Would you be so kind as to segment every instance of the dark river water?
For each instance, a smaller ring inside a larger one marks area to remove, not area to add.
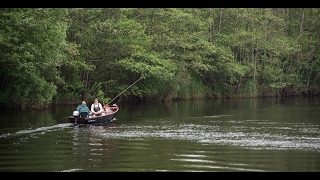
[[[161,103],[119,104],[120,110],[116,113],[116,122],[105,126],[88,126],[71,124],[66,117],[72,114],[76,107],[68,106],[55,107],[49,110],[33,111],[26,112],[22,111],[2,112],[0,128],[0,172],[23,172],[144,172],[213,172],[217,171],[238,172],[315,172],[320,170],[320,97],[309,98],[301,97],[299,98],[256,98],[232,100],[204,100]]]

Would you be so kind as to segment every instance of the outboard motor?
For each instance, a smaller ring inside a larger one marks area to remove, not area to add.
[[[73,115],[74,117],[79,116],[79,112],[77,111],[73,111]]]
[[[79,112],[77,111],[73,111],[73,115],[75,118],[75,124],[77,124],[77,121],[79,116]]]

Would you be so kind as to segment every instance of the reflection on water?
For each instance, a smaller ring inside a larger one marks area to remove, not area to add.
[[[134,139],[171,139],[191,141],[203,144],[209,144],[226,145],[258,150],[260,149],[277,150],[286,150],[291,149],[298,150],[315,151],[319,152],[320,148],[319,125],[310,126],[303,124],[282,124],[266,121],[238,121],[216,120],[213,122],[208,122],[204,125],[200,124],[170,124],[169,122],[162,125],[145,126],[135,125],[123,125],[114,130],[105,131],[104,129],[94,132],[104,138],[121,138],[129,140]],[[196,118],[200,121],[205,118]]]
[[[0,127],[0,171],[50,171],[69,172],[86,171],[90,172],[101,171],[156,171],[160,172],[177,171],[245,171],[259,172],[268,171],[320,171],[320,129],[319,110],[320,106],[317,98],[308,99],[304,98],[278,99],[274,98],[254,99],[209,101],[175,102],[163,104],[143,104],[132,106],[123,105],[117,116],[117,122],[104,126],[74,125],[60,119],[73,112],[73,107],[67,108],[55,109],[50,112],[34,113],[20,113],[15,116],[11,114],[4,117],[4,122]]]

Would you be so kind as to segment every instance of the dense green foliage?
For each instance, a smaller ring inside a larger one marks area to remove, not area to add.
[[[43,8],[1,8],[0,13],[0,81],[0,101],[3,107],[36,108],[48,107],[52,104],[69,104],[78,103],[82,100],[92,101],[93,97],[98,97],[106,104],[140,77],[145,78],[120,95],[121,101],[155,101],[206,98],[236,98],[247,97],[317,95],[320,82],[320,54],[319,50],[320,20],[320,8],[314,8],[198,8]]]

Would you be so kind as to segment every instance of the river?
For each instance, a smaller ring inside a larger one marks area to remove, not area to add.
[[[66,117],[71,115],[76,107],[70,106],[61,106],[46,110],[36,111],[6,111],[2,112],[0,128],[0,171],[5,172],[316,172],[320,170],[320,97],[303,97],[277,98],[266,98],[204,100],[184,101],[160,103],[119,104],[120,109],[116,116],[116,121],[106,126],[88,126],[71,124]]]

